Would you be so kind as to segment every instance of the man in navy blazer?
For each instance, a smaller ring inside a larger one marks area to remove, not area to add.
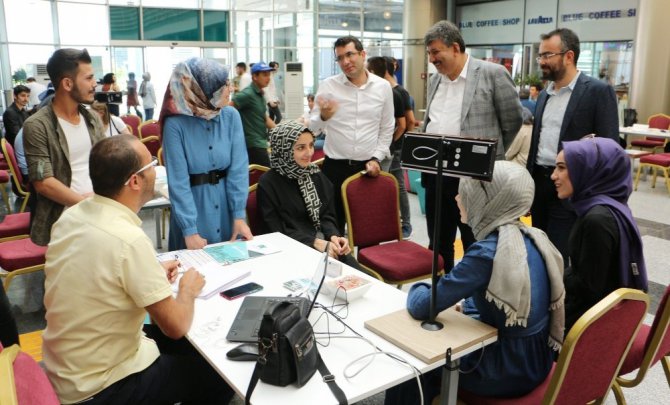
[[[565,28],[560,28],[542,36],[537,60],[543,73],[543,79],[551,81],[538,97],[527,167],[535,182],[535,197],[531,210],[533,226],[544,230],[550,239],[563,255],[565,265],[568,266],[568,238],[577,216],[567,200],[559,201],[554,184],[550,178],[554,169],[556,156],[562,148],[561,142],[577,140],[588,134],[603,137],[608,137],[619,142],[617,100],[614,90],[610,85],[579,72],[576,67],[580,49],[579,39],[573,31]]]

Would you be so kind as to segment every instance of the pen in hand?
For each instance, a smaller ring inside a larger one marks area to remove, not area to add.
[[[175,254],[174,256],[174,260],[178,263],[177,264],[178,273],[185,273],[187,270],[181,263],[177,254]]]

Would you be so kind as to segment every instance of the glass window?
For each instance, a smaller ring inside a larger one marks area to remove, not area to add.
[[[107,4],[107,0],[58,0],[59,4],[60,2],[79,3],[98,4]],[[125,1],[124,4],[128,4],[128,1]],[[114,2],[110,1],[110,5]]]
[[[204,41],[211,41],[228,42],[229,11],[212,11],[206,10],[203,12],[204,16],[203,20],[204,28]]]
[[[216,10],[229,10],[231,9],[230,0],[202,0],[202,7],[207,10],[207,9]]]
[[[231,69],[231,65],[232,65],[230,57],[231,49],[229,48],[203,48],[203,57],[208,59],[212,59],[217,61],[223,65]],[[234,75],[234,72],[230,73],[229,71],[229,75]]]
[[[52,18],[51,3],[47,1],[4,0],[7,35],[9,42],[34,43],[50,44],[54,42]]]
[[[466,47],[466,49],[469,49],[469,54],[473,57],[502,65],[505,67],[513,78],[518,81],[521,75],[522,63],[522,56],[523,48],[521,44],[516,45],[494,45],[490,46]]]
[[[80,45],[73,45],[72,47],[77,49],[86,48],[92,60],[92,65],[94,69],[95,76],[99,81],[103,77],[105,73],[109,72],[111,68],[111,55],[108,47],[95,47]]]
[[[267,57],[268,49],[271,43],[270,38],[272,34],[272,13],[248,12],[234,12],[235,25],[233,41],[235,45],[235,56],[237,61],[241,61],[252,62],[260,60],[263,56]],[[261,55],[261,48],[264,49],[265,55]]]
[[[132,6],[139,6],[140,4],[140,0],[109,0],[109,5]]]
[[[151,72],[151,80],[154,85],[157,98],[157,108],[161,107],[164,94],[167,88],[171,74],[176,64],[191,57],[200,57],[200,48],[190,47],[145,47],[144,52],[146,63],[146,71]]]
[[[307,11],[314,10],[314,0],[274,0],[274,11]]]
[[[327,12],[331,11],[340,12],[362,12],[362,1],[356,0],[351,0],[346,2],[334,0],[319,0],[319,12]],[[375,2],[375,0],[367,0],[365,3],[365,8],[372,6]]]
[[[110,17],[110,24],[111,40],[140,40],[140,27],[139,8],[135,7],[117,7],[113,6],[109,8]]]
[[[61,43],[65,45],[82,43],[96,45],[108,45],[110,40],[109,35],[109,24],[108,20],[107,7],[103,5],[81,4],[58,2],[58,14]],[[87,18],[82,18],[83,14]]]
[[[353,35],[359,37],[360,37],[361,31],[361,17],[360,13],[319,13],[319,35],[321,36],[323,30],[334,30],[341,32],[335,36]]]
[[[142,6],[145,7],[171,8],[180,8],[197,9],[200,7],[199,0],[142,0]]]
[[[196,10],[168,9],[147,8],[143,8],[143,19],[144,39],[147,40],[197,41],[201,40],[200,35],[200,12]]]
[[[135,73],[135,80],[141,81],[143,70],[143,48],[139,47],[115,47],[112,49],[113,59],[113,64],[112,71],[116,77],[116,83],[124,93],[122,106],[126,104],[126,96],[127,82],[129,79],[128,73]],[[121,115],[126,113],[125,106],[120,109]]]
[[[48,60],[55,50],[54,46],[50,45],[30,45],[8,44],[11,75],[22,69],[26,72],[26,77],[32,76],[37,78],[39,76],[46,78],[49,76],[45,73],[45,67]],[[40,72],[38,72],[38,65],[44,65],[43,68],[39,68]]]

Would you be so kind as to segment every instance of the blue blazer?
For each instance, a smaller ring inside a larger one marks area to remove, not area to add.
[[[584,136],[593,133],[600,137],[608,137],[618,142],[619,136],[619,125],[616,95],[612,86],[581,73],[578,78],[566,109],[559,137],[558,151],[562,150],[561,142],[578,140]],[[538,151],[539,140],[544,110],[549,96],[544,89],[538,97],[530,147],[527,164],[528,171],[533,172]]]

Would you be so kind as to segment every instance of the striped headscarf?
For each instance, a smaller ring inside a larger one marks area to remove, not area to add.
[[[313,135],[308,129],[298,122],[292,121],[284,121],[273,129],[270,133],[271,156],[270,159],[272,169],[276,170],[281,175],[290,179],[297,180],[307,211],[314,226],[318,231],[321,228],[319,210],[320,212],[321,202],[311,177],[312,174],[319,172],[318,166],[313,163],[304,168],[298,165],[294,157],[294,153],[293,149],[296,142],[302,133],[307,132]]]
[[[525,327],[530,311],[531,288],[527,254],[522,234],[528,235],[540,252],[544,260],[550,285],[550,308],[551,313],[549,345],[556,350],[560,349],[563,340],[565,319],[563,304],[565,296],[563,281],[563,263],[562,256],[549,240],[544,232],[538,229],[526,226],[518,219],[530,210],[534,194],[534,182],[526,169],[516,163],[504,161],[496,161],[491,183],[471,179],[461,180],[459,187],[459,192],[462,203],[467,212],[467,223],[472,229],[476,240],[482,240],[492,232],[498,230],[498,243],[493,262],[491,277],[486,293],[486,298],[506,313],[506,326],[519,325]]]

